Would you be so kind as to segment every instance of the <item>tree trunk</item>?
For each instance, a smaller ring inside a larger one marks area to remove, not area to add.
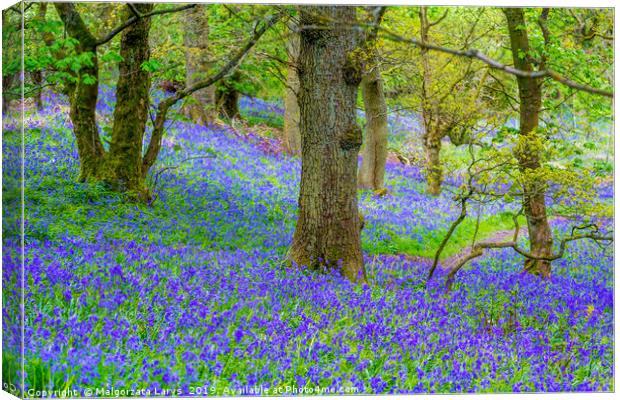
[[[300,114],[298,101],[299,83],[299,79],[297,71],[297,59],[299,54],[300,38],[295,26],[290,26],[290,37],[287,43],[287,50],[289,57],[289,62],[287,70],[287,77],[285,99],[284,128],[283,131],[283,143],[285,151],[291,154],[295,154],[301,152],[301,139],[299,127]]]
[[[10,105],[10,97],[12,96],[9,92],[12,86],[14,75],[3,75],[2,80],[3,93],[2,94],[2,110],[4,116],[8,113]]]
[[[70,117],[73,124],[80,164],[79,182],[94,179],[98,179],[104,154],[104,149],[100,139],[96,119],[96,106],[98,95],[98,64],[95,38],[88,30],[81,17],[75,9],[75,3],[53,3],[65,26],[68,35],[78,40],[76,48],[78,54],[91,53],[92,66],[83,65],[76,75],[77,83],[67,83],[63,91],[69,96],[70,110]],[[88,76],[95,79],[94,83],[88,84],[84,83],[84,78]]]
[[[35,95],[34,94],[35,99],[34,99],[37,110],[41,111],[43,109],[42,92],[43,79],[43,75],[42,71],[39,70],[31,72],[31,77],[33,84],[36,88]]]
[[[225,81],[218,85],[215,93],[216,97],[216,103],[220,113],[221,117],[231,120],[239,116],[239,110],[238,105],[240,94],[231,82]]]
[[[366,282],[360,239],[361,224],[357,204],[357,155],[362,142],[362,131],[356,123],[356,96],[361,77],[361,68],[354,60],[352,53],[358,44],[357,32],[348,28],[356,21],[354,7],[342,6],[300,6],[300,25],[309,27],[302,30],[300,36],[299,71],[300,87],[299,96],[302,163],[298,218],[289,257],[292,262],[312,269],[331,268],[337,269],[351,281]]]
[[[367,122],[366,123],[365,139],[361,167],[358,178],[358,183],[360,187],[376,190],[382,189],[384,185],[385,166],[387,158],[388,131],[387,108],[383,91],[383,83],[378,65],[375,62],[370,72],[366,74],[362,80],[362,93]]]
[[[540,168],[540,155],[535,144],[538,136],[537,130],[542,99],[541,90],[541,81],[531,78],[517,77],[520,103],[520,133],[522,140],[522,145],[518,147],[516,154],[521,172],[527,174]],[[528,226],[531,253],[536,256],[543,257],[552,255],[553,239],[546,212],[545,195],[545,183],[525,177],[523,204]],[[522,8],[505,8],[504,12],[506,16],[510,38],[514,65],[518,69],[526,71],[534,71],[529,57],[521,56],[530,54],[527,32]],[[525,270],[532,273],[546,277],[551,275],[550,261],[526,259]]]
[[[428,193],[434,196],[438,196],[441,192],[441,187],[443,176],[443,171],[440,156],[442,135],[432,128],[430,128],[430,131],[426,132],[423,138],[424,142],[426,166],[427,188]]]
[[[441,189],[443,174],[440,158],[441,142],[443,132],[440,128],[440,122],[438,114],[433,106],[430,94],[431,80],[431,70],[428,49],[421,47],[421,59],[423,71],[422,78],[422,118],[424,131],[423,138],[423,143],[425,154],[426,166],[427,192],[435,197],[441,193]],[[420,6],[419,16],[421,28],[421,40],[425,43],[429,42],[429,35],[430,25],[428,19],[426,6]]]
[[[142,168],[142,147],[148,112],[149,102],[150,74],[141,68],[142,64],[150,59],[149,36],[151,18],[142,18],[137,22],[122,32],[120,47],[120,55],[124,58],[119,64],[119,76],[116,89],[116,102],[110,149],[107,159],[107,167],[102,179],[111,184],[115,190],[134,192],[144,196],[146,190]],[[154,4],[135,4],[136,9],[142,14],[152,11]],[[132,15],[127,11],[126,18]]]
[[[207,8],[206,4],[198,4],[193,8],[185,12],[186,26],[184,38],[186,65],[186,87],[191,87],[196,83],[207,78],[212,67],[212,63],[208,49],[208,36],[209,30]],[[205,125],[212,121],[215,104],[215,86],[210,86],[193,93],[191,103],[187,110],[192,120]]]

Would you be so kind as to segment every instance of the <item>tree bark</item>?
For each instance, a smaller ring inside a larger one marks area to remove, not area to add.
[[[347,28],[356,21],[354,7],[342,6],[300,6],[300,25],[304,27],[300,35],[299,71],[300,87],[299,96],[302,163],[298,218],[289,257],[293,263],[313,269],[332,268],[338,270],[351,281],[366,282],[360,239],[361,224],[357,204],[357,155],[362,142],[362,131],[356,123],[355,107],[357,90],[361,80],[361,69],[352,55],[359,42],[356,31]]]
[[[41,111],[43,109],[42,92],[43,78],[43,74],[41,70],[31,71],[31,77],[33,84],[36,88],[34,96],[35,105],[37,110]]]
[[[378,65],[375,64],[370,72],[363,77],[362,82],[362,93],[367,122],[366,126],[364,147],[362,155],[362,162],[358,178],[358,183],[360,187],[376,190],[382,189],[384,185],[385,168],[387,157],[388,131],[387,108],[383,91],[383,83]]]
[[[239,109],[238,105],[240,94],[234,86],[234,81],[238,79],[240,75],[236,71],[233,76],[217,85],[215,92],[217,108],[219,109],[220,116],[226,119],[232,120],[233,119],[239,117]]]
[[[538,137],[539,114],[542,102],[541,85],[542,81],[534,78],[517,77],[520,105],[520,134],[522,138],[522,145],[518,147],[516,154],[521,172],[525,175],[540,168],[540,155],[535,144]],[[530,243],[530,252],[536,256],[548,256],[552,255],[553,239],[547,217],[545,199],[545,183],[525,177],[523,204],[527,221]],[[534,70],[529,56],[530,51],[523,9],[519,8],[505,8],[504,12],[506,16],[514,65],[518,69],[529,72]],[[551,266],[549,261],[525,259],[525,270],[534,274],[546,277],[551,276]]]
[[[77,83],[69,83],[65,85],[64,91],[69,96],[70,110],[70,117],[73,123],[80,163],[79,181],[85,181],[91,179],[98,179],[104,154],[104,149],[100,139],[96,119],[96,106],[98,95],[98,64],[95,38],[88,30],[81,17],[75,9],[75,3],[53,3],[66,28],[68,35],[78,40],[76,50],[79,54],[90,53],[92,65],[83,65],[76,75]],[[84,83],[84,76],[89,76],[95,78],[95,83],[89,84]]]
[[[186,87],[191,87],[196,83],[207,78],[212,67],[212,63],[209,51],[209,47],[208,36],[209,30],[207,8],[206,4],[199,4],[185,13],[186,28],[184,38],[186,65]],[[213,116],[215,104],[215,86],[210,86],[195,92],[192,96],[192,101],[187,110],[193,121],[206,125],[213,120]]]
[[[443,134],[440,124],[439,117],[432,104],[432,100],[430,95],[431,79],[431,70],[428,49],[422,46],[421,51],[421,59],[423,71],[422,82],[422,118],[424,131],[423,136],[423,141],[426,163],[427,192],[434,196],[440,195],[443,176],[443,171],[440,159],[441,141]],[[430,26],[427,15],[427,7],[421,5],[419,15],[421,30],[421,41],[428,44]]]
[[[363,188],[378,190],[382,189],[384,185],[385,167],[387,159],[388,130],[387,107],[384,94],[383,83],[379,63],[379,55],[376,46],[377,30],[370,30],[365,41],[365,49],[369,59],[362,82],[362,94],[366,116],[366,125],[364,145],[362,156],[362,162],[358,177],[358,185]],[[382,15],[373,22],[377,24],[381,22]],[[369,14],[373,15],[375,11],[371,9]]]
[[[301,152],[301,138],[299,126],[300,114],[298,101],[299,83],[297,59],[299,54],[300,38],[295,26],[293,25],[290,30],[290,36],[287,45],[287,50],[289,57],[289,62],[287,70],[287,75],[285,99],[284,125],[283,134],[283,143],[285,151],[290,154],[295,154]]]
[[[423,139],[425,153],[427,186],[427,192],[433,196],[438,196],[441,192],[441,188],[443,177],[443,170],[440,157],[441,147],[441,142],[442,134],[431,127],[425,132]]]
[[[141,68],[142,64],[150,59],[149,36],[151,18],[142,18],[137,22],[122,32],[120,47],[120,55],[124,58],[119,64],[119,76],[116,89],[116,105],[114,111],[114,119],[110,149],[107,158],[107,167],[103,179],[112,185],[116,190],[135,192],[141,195],[146,194],[146,189],[142,171],[142,148],[145,129],[148,116],[149,98],[149,91],[151,80],[150,73]],[[135,4],[134,7],[142,14],[152,11],[154,4]],[[132,14],[127,10],[125,18],[130,18]]]

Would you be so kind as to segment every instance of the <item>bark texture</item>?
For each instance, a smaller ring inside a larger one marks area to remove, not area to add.
[[[299,54],[300,38],[295,26],[292,25],[289,39],[287,43],[287,52],[289,56],[289,63],[287,69],[287,77],[285,99],[284,128],[283,131],[283,144],[285,151],[292,155],[301,152],[301,137],[299,125],[300,118],[300,114],[298,101],[299,83],[297,59]]]
[[[523,144],[516,153],[520,169],[525,174],[540,168],[540,156],[536,147],[533,143],[538,137],[537,131],[542,100],[540,80],[531,78],[517,77],[520,105],[520,134],[523,140]],[[543,182],[527,180],[524,185],[523,205],[527,221],[530,243],[530,251],[533,255],[546,257],[552,255],[553,239],[547,216],[545,198],[545,185]],[[504,12],[506,16],[514,65],[518,69],[526,71],[533,71],[533,67],[529,57],[530,51],[523,9],[519,8],[505,8]],[[532,273],[546,277],[551,276],[551,266],[549,261],[526,259],[525,264],[525,270]]]
[[[387,107],[385,99],[383,84],[379,63],[379,56],[376,44],[377,31],[373,28],[368,34],[365,43],[365,49],[369,61],[366,66],[364,76],[362,80],[362,93],[366,118],[366,125],[364,146],[362,156],[362,162],[358,178],[359,187],[377,190],[384,189],[385,166],[387,159],[388,131]],[[379,24],[382,17],[382,13],[380,19],[371,22]],[[370,15],[374,14],[371,9]]]
[[[149,99],[149,90],[151,82],[150,73],[142,69],[141,65],[150,59],[149,36],[151,18],[142,18],[137,22],[123,31],[121,38],[120,53],[124,60],[119,63],[119,76],[116,89],[116,105],[114,111],[114,119],[110,149],[107,159],[107,167],[103,179],[120,191],[130,191],[142,194],[146,193],[145,178],[142,169],[142,144],[148,115]],[[142,14],[152,11],[154,4],[134,4],[135,8]],[[127,10],[126,17],[131,17],[131,13]]]
[[[70,106],[70,117],[73,123],[80,164],[79,182],[91,179],[98,179],[101,169],[103,157],[105,152],[99,136],[96,118],[96,106],[98,95],[98,77],[99,73],[95,38],[87,28],[80,15],[75,9],[75,3],[53,3],[65,27],[68,35],[78,40],[76,51],[81,54],[90,52],[92,65],[83,65],[76,75],[79,80],[75,84],[67,83],[64,88],[64,92],[68,95]],[[94,78],[96,83],[86,84],[82,78],[87,75]]]
[[[234,85],[234,81],[239,79],[240,75],[236,71],[229,79],[221,81],[221,82],[217,87],[215,91],[216,104],[219,111],[220,116],[227,119],[233,119],[239,117],[239,109],[238,105],[240,94]]]
[[[422,118],[424,131],[423,136],[423,143],[425,156],[426,166],[427,192],[434,196],[440,195],[443,176],[443,171],[440,159],[441,144],[441,140],[444,135],[440,119],[433,106],[430,92],[431,84],[431,69],[429,57],[429,50],[426,48],[421,48],[421,59],[423,72],[422,81]],[[428,19],[426,6],[420,7],[419,16],[421,28],[421,40],[426,44],[429,40],[429,36],[430,25]]]
[[[289,257],[297,265],[315,269],[332,268],[340,270],[348,279],[358,282],[366,281],[361,248],[360,233],[362,223],[358,213],[357,200],[357,155],[362,142],[362,131],[356,123],[355,107],[357,90],[361,80],[361,68],[353,60],[352,54],[359,42],[358,34],[346,26],[355,23],[355,8],[344,6],[300,6],[300,25],[305,26],[300,35],[299,71],[300,87],[299,96],[302,163],[298,218]]]
[[[359,187],[377,190],[383,189],[384,184],[385,168],[387,157],[388,131],[387,108],[383,91],[383,83],[378,66],[375,65],[369,73],[365,75],[362,81],[362,93],[367,122],[366,121],[365,142],[362,157],[362,162],[358,179]]]
[[[185,16],[186,28],[184,38],[186,65],[186,86],[190,87],[198,82],[208,78],[210,70],[213,64],[210,55],[208,38],[209,30],[207,8],[206,4],[197,4],[195,7],[185,12]],[[192,101],[187,110],[192,120],[205,125],[212,121],[215,104],[215,86],[210,86],[193,93],[192,97]]]

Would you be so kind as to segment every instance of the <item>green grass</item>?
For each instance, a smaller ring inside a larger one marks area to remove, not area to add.
[[[449,227],[446,228],[440,231],[428,231],[424,229],[414,230],[414,234],[419,234],[423,241],[410,236],[405,237],[403,236],[393,235],[390,241],[374,243],[363,243],[363,249],[371,254],[402,254],[433,258]],[[475,231],[476,219],[472,217],[467,217],[455,230],[442,253],[441,259],[447,258],[459,253],[463,249],[470,245]],[[477,237],[478,242],[492,237],[496,232],[515,229],[511,213],[502,213],[480,221]],[[526,222],[524,217],[519,217],[519,223],[522,227]]]
[[[272,128],[283,129],[284,125],[284,119],[282,115],[271,114],[267,117],[264,117],[252,115],[247,115],[247,113],[241,110],[240,113],[245,122],[250,126],[265,125]]]

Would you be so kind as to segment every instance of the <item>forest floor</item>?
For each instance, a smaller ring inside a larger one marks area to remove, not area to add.
[[[443,291],[443,270],[426,286],[429,258],[459,211],[450,193],[460,185],[457,177],[446,177],[445,193],[433,198],[425,194],[423,176],[418,168],[390,161],[386,169],[387,197],[361,191],[358,205],[366,220],[362,241],[370,285],[356,287],[336,273],[323,274],[282,268],[296,222],[300,160],[281,153],[279,143],[267,134],[221,126],[201,127],[186,121],[170,121],[156,170],[164,170],[154,190],[158,199],[149,207],[133,203],[99,185],[83,184],[74,181],[79,168],[74,140],[62,98],[50,96],[44,111],[25,116],[25,275],[21,275],[20,222],[10,211],[21,200],[20,183],[20,126],[5,122],[3,143],[4,203],[7,214],[3,224],[4,310],[20,310],[18,282],[25,281],[26,388],[102,387],[127,388],[143,387],[176,388],[191,396],[190,387],[214,388],[208,394],[223,394],[225,389],[259,385],[272,388],[355,387],[362,393],[411,393],[614,390],[613,253],[586,240],[569,244],[565,258],[554,263],[553,277],[545,281],[522,274],[522,258],[509,249],[491,251],[464,267],[450,292]],[[10,382],[20,373],[20,312],[4,312],[3,361]],[[490,205],[482,209],[481,240],[500,239],[511,229],[510,206]],[[243,116],[275,122],[282,116],[279,107],[254,101],[244,103]],[[467,219],[457,231],[445,257],[460,253],[470,242],[474,225]],[[102,91],[98,113],[110,116],[113,110],[114,91]],[[550,223],[558,237],[570,229],[562,220]],[[600,194],[611,201],[614,189],[605,185]]]

